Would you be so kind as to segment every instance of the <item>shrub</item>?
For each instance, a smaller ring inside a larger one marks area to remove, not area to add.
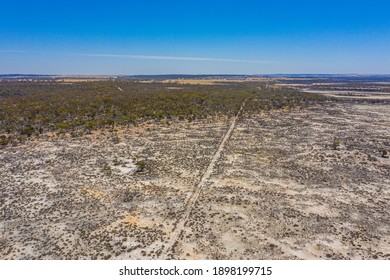
[[[146,165],[145,161],[143,160],[139,160],[141,161],[138,161],[134,164],[137,166],[137,170],[135,171],[140,172],[141,172],[145,171]]]
[[[381,157],[384,158],[389,158],[389,154],[387,150],[383,149],[380,150],[381,154]]]
[[[102,172],[107,175],[110,176],[112,175],[112,170],[110,166],[106,163],[104,163],[102,167]]]
[[[0,146],[6,146],[9,142],[9,138],[8,138],[4,135],[0,135]]]
[[[340,140],[334,139],[332,145],[331,145],[333,149],[333,150],[337,150],[340,146],[341,144]]]
[[[34,133],[34,128],[32,126],[28,126],[28,127],[21,129],[20,133],[22,134],[20,135],[25,135],[29,137]]]
[[[69,124],[62,122],[59,122],[55,123],[55,125],[57,128],[65,130],[69,128]]]

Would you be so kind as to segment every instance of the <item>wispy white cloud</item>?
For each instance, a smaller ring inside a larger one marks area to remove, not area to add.
[[[225,62],[248,63],[259,63],[264,64],[279,63],[272,61],[250,60],[223,58],[199,57],[193,57],[171,56],[166,56],[144,55],[122,54],[106,54],[84,53],[72,53],[75,55],[85,56],[100,57],[106,57],[123,58],[136,59],[159,60],[170,60],[193,61],[204,61]]]
[[[172,56],[168,56],[146,55],[124,54],[110,54],[88,53],[82,53],[60,52],[49,52],[39,51],[17,50],[0,50],[0,52],[17,53],[35,53],[48,54],[69,55],[80,56],[97,57],[120,58],[134,59],[157,60],[165,60],[188,61],[198,61],[221,62],[244,63],[272,64],[281,63],[274,61],[253,60],[239,59],[223,58],[201,57],[194,57]]]

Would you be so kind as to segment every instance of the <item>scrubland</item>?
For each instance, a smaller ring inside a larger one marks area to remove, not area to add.
[[[0,259],[390,259],[390,107],[385,99],[355,99],[301,92],[300,88],[266,80],[195,85],[175,82],[104,81],[71,83],[0,83]]]

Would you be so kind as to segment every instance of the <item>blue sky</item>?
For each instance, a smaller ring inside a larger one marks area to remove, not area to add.
[[[390,3],[386,1],[307,1],[303,0],[287,1],[202,1],[71,1],[2,1],[0,8],[0,73],[71,74],[164,74],[172,73],[185,74],[217,74],[328,73],[390,74]]]

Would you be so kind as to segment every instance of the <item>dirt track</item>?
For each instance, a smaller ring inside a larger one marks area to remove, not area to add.
[[[104,131],[81,137],[62,136],[45,138],[0,150],[0,194],[0,259],[162,259],[169,258],[194,259],[390,259],[390,159],[382,157],[380,150],[390,148],[389,106],[377,104],[338,104],[315,106],[300,110],[273,111],[259,115],[249,115],[244,111],[239,119],[199,120],[191,123],[181,122],[169,124],[151,123],[114,132]],[[136,161],[145,159],[147,172],[136,172]],[[335,149],[331,147],[336,138],[341,144]]]

